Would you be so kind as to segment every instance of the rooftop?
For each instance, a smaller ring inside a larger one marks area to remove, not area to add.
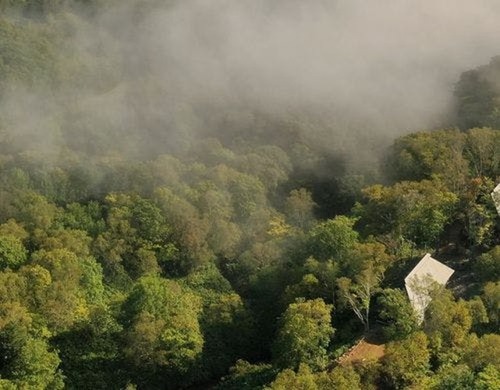
[[[491,194],[492,197],[498,213],[500,216],[500,182],[495,188]]]
[[[411,303],[421,321],[423,321],[425,309],[430,302],[430,294],[433,284],[437,283],[444,286],[454,272],[454,270],[440,262],[432,258],[430,254],[427,253],[406,277],[405,280],[405,286]]]

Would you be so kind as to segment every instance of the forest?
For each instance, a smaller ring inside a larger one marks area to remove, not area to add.
[[[500,181],[500,55],[491,51],[488,60],[446,75],[453,81],[444,107],[429,101],[441,111],[406,126],[412,115],[389,118],[389,111],[398,111],[397,95],[370,110],[356,111],[362,102],[321,86],[324,82],[306,77],[290,87],[290,79],[300,67],[275,70],[230,37],[207,21],[237,22],[249,37],[255,33],[237,8],[227,20],[213,14],[208,2],[185,0],[0,0],[0,389],[176,389],[253,390],[500,389],[500,217],[491,194]],[[404,278],[427,252],[456,271],[446,286],[433,285],[423,321],[419,320],[405,289]],[[299,2],[260,0],[246,5],[257,15],[282,10],[295,25],[309,25],[293,13]],[[270,53],[277,39],[267,23],[258,21],[271,42],[262,53]],[[360,342],[382,352],[349,356]],[[379,88],[374,84],[373,91],[351,88],[362,100]],[[296,58],[284,55],[280,66]],[[287,23],[280,19],[275,24],[286,30]],[[417,117],[430,109],[421,105]],[[300,95],[291,88],[302,85]]]

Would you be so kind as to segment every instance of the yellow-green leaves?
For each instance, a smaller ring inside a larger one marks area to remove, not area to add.
[[[278,333],[274,345],[273,352],[274,360],[279,367],[297,369],[301,363],[305,363],[313,369],[318,370],[324,369],[328,362],[328,346],[335,330],[331,327],[331,317],[332,305],[326,305],[322,299],[308,300],[310,301],[299,300],[295,303],[290,304],[280,320]]]

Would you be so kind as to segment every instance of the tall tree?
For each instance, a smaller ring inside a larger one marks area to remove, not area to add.
[[[297,302],[290,304],[280,320],[278,333],[273,348],[273,354],[274,360],[279,367],[297,369],[301,363],[306,364],[314,370],[320,370],[325,368],[328,361],[328,346],[335,330],[331,327],[331,316],[332,306],[325,304],[322,299],[318,299],[306,301],[298,299]]]
[[[127,329],[125,333],[126,343],[124,353],[137,369],[138,380],[147,385],[147,380],[151,381],[150,386],[163,377],[163,380],[180,381],[200,356],[203,345],[203,340],[198,319],[201,307],[200,299],[193,294],[185,291],[174,281],[162,279],[156,276],[146,276],[139,279],[123,305],[122,313],[123,323]]]
[[[430,354],[428,350],[428,340],[425,334],[421,332],[416,332],[408,338],[401,341],[389,343],[386,347],[386,352],[383,361],[383,370],[388,388],[399,389],[407,388],[413,386],[417,388],[429,373],[430,366],[429,362],[430,358]]]
[[[378,299],[378,303],[380,306],[379,318],[385,323],[384,328],[384,333],[389,340],[396,340],[405,338],[418,329],[418,320],[416,314],[405,293],[398,289],[385,289],[382,294]]]
[[[314,219],[314,210],[317,205],[313,200],[310,192],[304,188],[299,188],[301,189],[292,190],[286,200],[285,205],[285,213],[289,222],[302,229],[307,229],[312,223]]]
[[[354,277],[354,281],[345,277],[338,279],[337,283],[341,299],[351,308],[364,326],[366,332],[370,327],[370,315],[371,299],[383,278],[383,269],[379,268],[370,261],[359,274]]]
[[[338,216],[333,219],[318,223],[308,233],[306,246],[309,254],[318,260],[324,261],[331,259],[335,260],[342,259],[355,245],[358,241],[359,235],[353,228],[356,220],[345,216]]]
[[[10,235],[0,235],[0,270],[8,267],[12,269],[16,269],[24,263],[27,259],[27,251],[24,246],[20,239],[14,236]]]

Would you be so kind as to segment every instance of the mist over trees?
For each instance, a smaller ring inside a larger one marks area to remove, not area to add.
[[[500,180],[500,73],[498,45],[500,9],[494,0],[458,1],[453,10],[445,0],[424,5],[383,1],[374,6],[357,1],[300,1],[0,0],[0,377],[0,388],[65,389],[296,389],[493,389],[499,387],[500,219],[490,194]],[[404,290],[403,278],[427,251],[456,270],[448,286],[432,291],[433,298],[420,324]],[[383,352],[378,358],[341,359],[362,338],[376,342]]]

